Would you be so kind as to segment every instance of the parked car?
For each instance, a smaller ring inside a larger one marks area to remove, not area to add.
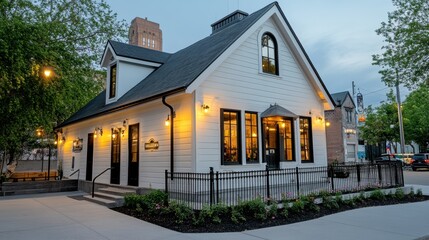
[[[380,155],[382,156],[376,158],[375,161],[377,163],[398,162],[400,162],[403,167],[405,164],[402,160],[394,157],[394,155],[384,154]]]
[[[411,164],[412,170],[415,171],[419,168],[429,168],[429,153],[416,153],[418,154],[414,154],[412,163]]]
[[[399,154],[394,154],[394,157],[401,160],[404,164],[408,166],[411,165],[413,155],[415,154],[411,153],[407,153],[401,154],[403,153],[397,153]]]

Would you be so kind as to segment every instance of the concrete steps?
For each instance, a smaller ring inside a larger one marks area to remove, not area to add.
[[[136,193],[136,190],[132,188],[124,187],[114,187],[108,186],[110,187],[100,188],[94,192],[94,198],[92,198],[91,194],[83,196],[84,199],[88,201],[92,202],[111,208],[123,206],[124,202],[124,196],[127,194],[132,193]]]

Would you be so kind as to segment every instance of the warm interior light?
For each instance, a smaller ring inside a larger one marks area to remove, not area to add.
[[[329,127],[330,126],[330,122],[328,121],[325,123],[326,127]]]
[[[170,124],[169,114],[167,118],[165,121],[165,126],[169,126]]]

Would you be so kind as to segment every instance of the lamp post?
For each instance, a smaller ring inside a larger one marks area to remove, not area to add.
[[[398,115],[398,119],[400,135],[400,141],[401,153],[405,153],[405,142],[404,133],[403,122],[402,113],[401,102],[399,86],[399,80],[398,71],[396,68],[396,95],[397,99]]]

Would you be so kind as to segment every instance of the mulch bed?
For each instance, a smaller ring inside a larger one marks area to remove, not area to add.
[[[368,199],[361,203],[358,203],[353,207],[346,205],[340,205],[340,209],[330,209],[320,206],[320,211],[318,212],[305,211],[299,214],[291,213],[285,218],[279,214],[274,218],[266,219],[264,222],[256,219],[249,219],[245,222],[239,223],[233,223],[228,215],[221,218],[221,223],[207,222],[203,224],[196,225],[191,221],[186,221],[182,223],[176,223],[174,214],[166,214],[153,216],[146,213],[140,213],[135,210],[124,207],[113,208],[111,209],[130,216],[179,232],[190,233],[219,232],[237,232],[261,228],[290,224],[314,219],[340,212],[358,208],[389,205],[416,202],[429,200],[429,196],[424,196],[422,197],[406,198],[402,200],[394,199],[389,198],[389,199],[383,201]]]

